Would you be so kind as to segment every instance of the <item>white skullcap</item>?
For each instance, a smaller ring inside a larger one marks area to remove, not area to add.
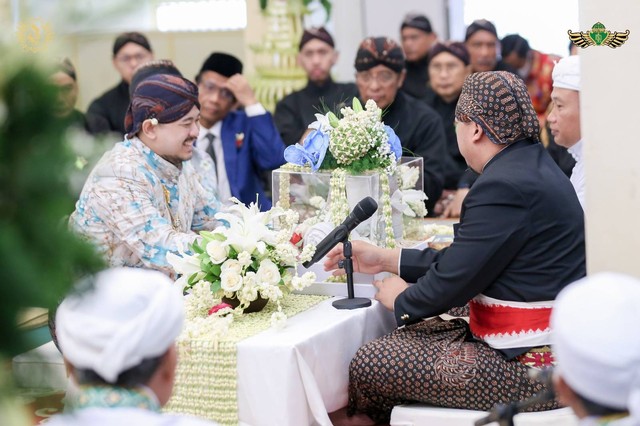
[[[640,412],[640,280],[619,273],[600,273],[580,280],[566,287],[559,295],[554,304],[551,319],[553,346],[553,351],[558,363],[556,371],[575,392],[592,401],[608,407],[631,411],[635,418]]]
[[[134,268],[115,268],[97,274],[89,290],[68,296],[58,308],[56,318],[56,332],[64,357],[76,368],[93,370],[109,383],[114,383],[120,373],[140,364],[146,358],[158,357],[167,351],[181,331],[184,318],[182,295],[180,291],[167,276],[157,271]]]
[[[561,59],[556,63],[552,71],[553,87],[566,89],[580,91],[580,59],[578,55],[573,55]]]

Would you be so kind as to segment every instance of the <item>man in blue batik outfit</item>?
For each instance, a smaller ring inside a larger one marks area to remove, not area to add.
[[[71,227],[94,242],[105,255],[110,265],[144,267],[171,273],[172,269],[166,259],[166,253],[183,250],[198,237],[195,231],[214,229],[217,223],[214,216],[220,205],[211,189],[201,184],[201,180],[190,161],[199,129],[198,122],[199,108],[197,87],[189,81],[177,76],[161,74],[147,78],[136,88],[125,119],[126,135],[125,140],[106,153],[89,176],[70,220]]]

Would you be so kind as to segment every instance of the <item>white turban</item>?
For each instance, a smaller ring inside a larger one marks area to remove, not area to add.
[[[76,368],[93,370],[109,383],[114,383],[120,373],[140,364],[143,359],[161,356],[169,349],[181,331],[184,318],[182,295],[167,276],[157,271],[133,268],[116,268],[97,274],[89,290],[70,295],[59,306],[56,317],[56,332],[64,357]]]
[[[558,365],[555,370],[575,392],[592,401],[608,407],[624,410],[630,410],[634,417],[640,415],[640,280],[619,273],[600,273],[583,279],[568,286],[559,295],[555,302],[551,318],[553,349]]]
[[[556,63],[552,71],[553,87],[567,89],[576,91],[580,91],[580,59],[578,55],[573,55],[561,59]]]

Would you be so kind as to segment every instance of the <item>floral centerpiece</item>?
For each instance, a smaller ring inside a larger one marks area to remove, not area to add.
[[[382,119],[382,111],[373,100],[368,100],[363,108],[359,100],[354,97],[352,107],[341,108],[341,119],[331,111],[324,115],[316,113],[317,121],[309,126],[310,130],[302,144],[295,144],[285,149],[285,158],[289,163],[282,168],[301,173],[305,168],[312,172],[328,170],[331,174],[327,197],[328,208],[316,197],[310,197],[309,205],[317,208],[315,217],[309,219],[313,221],[324,220],[337,225],[349,214],[348,198],[352,195],[347,192],[346,181],[352,176],[379,173],[380,194],[368,193],[379,201],[385,230],[378,232],[385,237],[377,242],[388,247],[393,247],[395,243],[394,221],[392,217],[392,206],[399,212],[419,217],[425,216],[424,201],[426,197],[422,191],[410,192],[411,185],[415,185],[421,169],[406,166],[404,170],[397,170],[402,153],[402,147],[399,139],[391,127],[385,125]],[[279,179],[277,191],[279,195],[278,203],[287,208],[291,189],[289,179]],[[403,191],[394,193],[395,201],[391,196],[390,176],[395,177],[393,187]],[[354,186],[367,186],[359,183]],[[406,186],[403,181],[410,182]]]
[[[216,213],[215,218],[227,224],[218,226],[213,232],[204,231],[200,233],[201,238],[189,246],[192,253],[168,254],[167,259],[181,277],[175,283],[191,294],[186,299],[188,326],[199,329],[201,333],[224,334],[230,320],[219,322],[209,319],[224,316],[230,313],[241,314],[257,301],[263,299],[277,303],[279,309],[272,316],[272,325],[281,325],[286,319],[279,302],[285,294],[292,290],[300,290],[315,282],[315,273],[309,272],[297,277],[296,266],[312,257],[316,247],[309,245],[301,249],[293,230],[298,222],[298,213],[277,207],[262,213],[254,202],[248,207],[233,197],[234,204],[224,212]]]

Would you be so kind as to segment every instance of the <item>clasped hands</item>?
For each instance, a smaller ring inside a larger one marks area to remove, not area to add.
[[[387,249],[378,247],[362,241],[352,241],[352,259],[354,268],[354,272],[359,272],[367,274],[374,274],[382,272],[398,273],[398,262],[401,249]],[[376,299],[388,309],[393,311],[395,301],[399,294],[403,292],[408,286],[406,282],[398,276],[394,275],[383,280],[377,280],[372,283],[377,289]],[[333,275],[344,275],[345,271],[338,266],[339,261],[344,258],[342,245],[341,243],[328,252],[323,268],[327,271],[333,270]]]

